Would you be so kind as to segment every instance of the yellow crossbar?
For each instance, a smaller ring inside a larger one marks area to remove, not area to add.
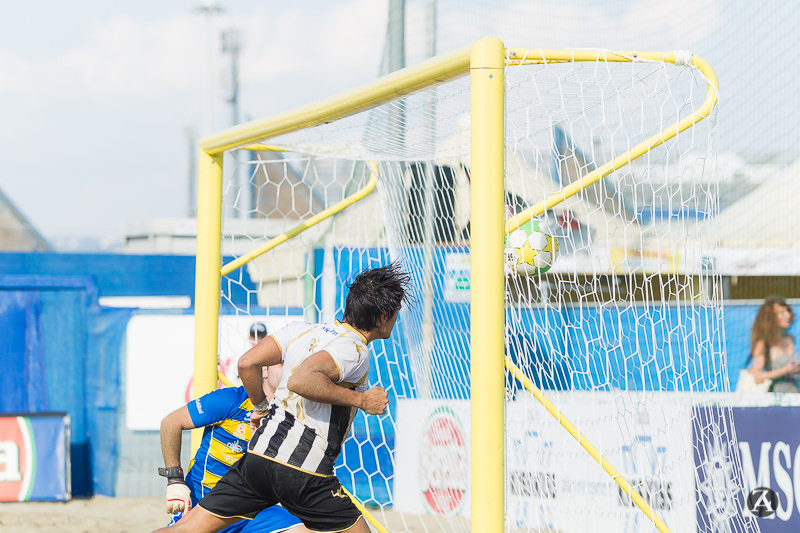
[[[506,235],[535,217],[599,181],[599,180],[624,166],[707,117],[715,106],[718,98],[718,82],[715,73],[708,63],[697,55],[692,55],[691,64],[699,69],[706,79],[708,84],[707,96],[703,104],[689,115],[618,156],[596,169],[567,185],[558,192],[511,218],[506,221]],[[640,52],[607,52],[596,50],[575,51],[563,50],[539,50],[507,49],[507,64],[537,64],[554,62],[603,61],[611,62],[658,61],[676,63],[676,53]]]
[[[235,387],[234,383],[229,380],[222,372],[218,372],[218,377],[219,381],[223,383],[226,387]]]
[[[221,268],[221,275],[225,275],[233,271],[259,256],[269,251],[326,219],[340,212],[349,206],[365,197],[374,191],[376,183],[377,168],[374,163],[371,165],[373,170],[369,180],[365,187],[332,206],[302,222],[290,230],[272,239],[263,245],[248,253],[228,263]]]
[[[284,148],[280,148],[275,146],[268,145],[261,143],[257,143],[248,145],[241,148],[242,150],[257,151],[287,152],[288,150]]]
[[[339,96],[334,97],[262,120],[253,121],[229,128],[211,136],[200,139],[200,149],[209,154],[218,154],[256,141],[335,121],[371,108],[386,102],[465,75],[469,72],[471,46],[433,58],[414,66],[401,69]]]

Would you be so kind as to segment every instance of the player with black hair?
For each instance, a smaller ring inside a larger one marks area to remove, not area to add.
[[[410,277],[395,263],[361,272],[350,285],[342,322],[323,324],[292,323],[275,332],[244,354],[239,361],[239,375],[255,408],[251,420],[258,428],[249,442],[248,453],[232,467],[201,502],[172,531],[216,532],[241,519],[254,517],[264,508],[280,503],[313,531],[347,531],[351,533],[369,533],[369,528],[359,510],[346,494],[334,472],[334,465],[358,408],[369,414],[384,414],[388,403],[388,393],[380,386],[369,387],[367,381],[370,362],[369,342],[390,337],[403,303],[407,303]],[[290,371],[284,371],[272,403],[267,400],[261,387],[262,367],[280,364]]]

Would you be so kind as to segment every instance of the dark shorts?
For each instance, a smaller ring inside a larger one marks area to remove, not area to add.
[[[249,452],[236,462],[209,493],[197,504],[210,513],[223,518],[238,517],[252,519],[263,509],[279,503],[287,510],[300,519],[308,529],[321,532],[340,531],[351,527],[361,517],[361,513],[343,490],[341,484],[335,476],[324,477],[308,473]]]

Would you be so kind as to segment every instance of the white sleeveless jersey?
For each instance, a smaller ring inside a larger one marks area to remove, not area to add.
[[[322,475],[332,475],[335,461],[352,424],[357,408],[314,402],[289,391],[287,384],[290,377],[298,366],[311,355],[320,351],[328,352],[338,367],[340,375],[339,385],[361,392],[367,391],[370,356],[364,337],[350,326],[337,322],[333,324],[311,324],[300,322],[293,322],[271,335],[280,347],[284,366],[281,380],[270,408],[270,414],[262,420],[260,428],[254,433],[249,445],[249,451],[295,467],[307,472]]]

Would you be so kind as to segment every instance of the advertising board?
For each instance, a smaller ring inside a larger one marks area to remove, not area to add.
[[[69,417],[64,413],[27,414],[0,414],[0,501],[63,501],[70,498],[69,445]]]

